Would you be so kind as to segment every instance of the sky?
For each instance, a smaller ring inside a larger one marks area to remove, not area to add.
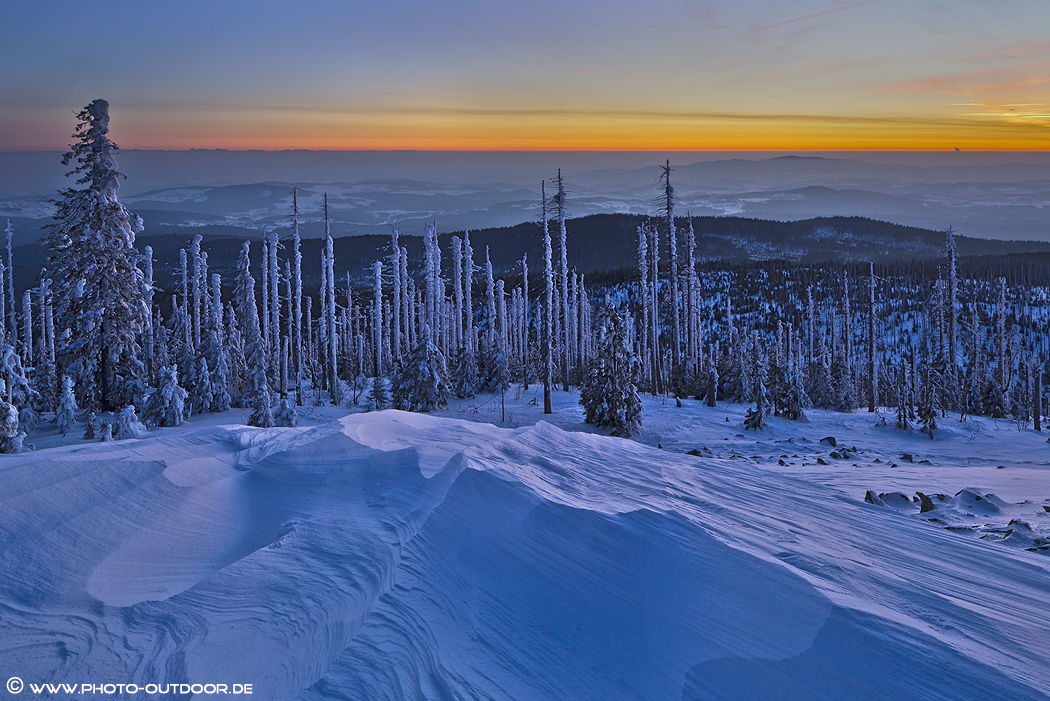
[[[76,111],[100,96],[111,102],[112,136],[124,148],[530,151],[710,150],[1050,150],[1050,3],[1045,0],[531,0],[527,2],[389,0],[385,2],[182,0],[170,3],[99,0],[92,2],[7,2],[0,31],[0,151],[61,150],[69,144]]]

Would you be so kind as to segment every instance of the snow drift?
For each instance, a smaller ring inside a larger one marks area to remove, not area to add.
[[[966,537],[798,478],[747,465],[670,453],[625,440],[562,431],[547,423],[516,430],[393,411],[353,416],[311,429],[202,428],[161,432],[146,439],[47,450],[0,462],[0,672],[32,682],[250,682],[261,699],[356,699],[718,699],[722,698],[889,699],[1044,698],[1050,683],[1047,557]]]

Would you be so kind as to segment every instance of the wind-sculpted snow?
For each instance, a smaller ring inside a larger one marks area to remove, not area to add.
[[[0,467],[0,670],[32,682],[252,682],[256,697],[268,699],[692,699],[733,698],[1038,699],[1050,685],[1047,557],[966,537],[802,479],[751,465],[665,452],[626,440],[563,431],[547,424],[512,430],[459,420],[386,411],[349,417],[311,429],[206,428],[160,432],[146,439],[49,450],[6,459]]]

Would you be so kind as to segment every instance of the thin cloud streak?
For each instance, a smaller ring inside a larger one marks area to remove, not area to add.
[[[782,26],[803,20],[810,19],[835,13],[865,5],[878,0],[864,0],[853,4],[806,15],[777,23],[753,29],[738,33],[737,36],[740,36],[756,32],[770,29]]]
[[[523,109],[432,107],[321,108],[305,106],[257,105],[243,105],[238,108],[257,115],[261,112],[301,114],[313,114],[330,118],[358,116],[416,117],[420,116],[443,117],[489,117],[498,119],[533,118],[589,118],[627,120],[716,121],[754,123],[786,123],[840,125],[890,125],[936,127],[964,127],[976,125],[976,121],[955,117],[882,116],[830,115],[787,113],[745,113],[682,111],[575,109],[553,108]],[[230,111],[228,106],[200,106],[206,111]],[[981,125],[986,126],[987,122],[982,120]]]

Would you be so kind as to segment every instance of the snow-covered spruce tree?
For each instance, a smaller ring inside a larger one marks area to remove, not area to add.
[[[134,405],[128,405],[119,412],[115,425],[115,433],[114,438],[118,440],[143,437],[146,431],[146,427],[140,422]]]
[[[452,393],[457,399],[473,398],[478,390],[479,382],[479,373],[476,359],[467,346],[461,346],[453,356],[450,376]]]
[[[272,427],[273,421],[270,407],[272,402],[267,376],[268,357],[260,329],[260,323],[254,290],[254,279],[250,273],[249,241],[243,243],[238,265],[234,297],[239,325],[243,333],[246,371],[250,377],[243,404],[252,407],[253,411],[248,420],[249,426]]]
[[[213,400],[213,392],[211,380],[211,373],[205,356],[200,356],[190,389],[190,414],[200,414],[210,412]]]
[[[188,394],[178,383],[178,370],[173,366],[165,366],[160,369],[158,374],[159,378],[158,387],[148,396],[143,418],[149,428],[180,426],[187,416],[186,405]]]
[[[854,387],[847,359],[844,353],[840,352],[835,357],[830,368],[835,401],[834,409],[839,412],[850,413],[856,408],[856,400],[854,394]]]
[[[145,278],[137,264],[141,255],[134,248],[135,234],[143,229],[141,219],[129,213],[116,199],[121,175],[114,158],[118,146],[109,140],[109,104],[104,100],[95,100],[79,113],[71,150],[63,156],[62,163],[76,165],[70,175],[80,176],[75,183],[84,189],[68,188],[60,192],[53,223],[44,237],[54,281],[55,314],[58,328],[71,330],[69,334],[63,334],[58,346],[58,363],[63,373],[74,377],[82,406],[95,405],[109,410],[129,402],[129,388],[141,381],[145,373],[140,350],[140,338],[149,324]]]
[[[274,418],[275,426],[292,428],[298,425],[297,413],[294,406],[289,402],[287,398],[282,398],[280,402],[277,414]]]
[[[35,392],[31,386],[30,381],[22,364],[22,359],[11,344],[5,344],[0,351],[0,372],[5,390],[7,401],[18,406],[25,406],[31,403],[34,399]]]
[[[510,373],[501,335],[497,332],[493,337],[492,342],[485,345],[482,354],[482,362],[479,367],[480,383],[480,391],[495,394],[502,392],[509,388]]]
[[[752,430],[762,430],[766,424],[765,420],[769,413],[769,394],[767,388],[765,363],[761,357],[760,351],[756,349],[753,353],[753,363],[755,367],[753,377],[752,395],[756,405],[754,409],[749,409],[746,414],[744,424],[745,429]]]
[[[640,374],[640,364],[630,345],[626,323],[607,297],[598,320],[599,336],[599,352],[582,380],[580,402],[585,410],[585,421],[600,428],[609,428],[613,436],[628,437],[640,427],[642,408],[636,385]]]
[[[810,401],[804,390],[800,375],[801,371],[793,367],[788,370],[788,385],[782,401],[781,416],[790,420],[803,422],[807,421],[804,409],[809,405]]]
[[[62,383],[62,391],[60,396],[56,413],[56,422],[60,431],[63,436],[67,435],[73,430],[75,423],[75,416],[78,410],[74,393],[73,382],[69,376],[64,376]]]
[[[706,389],[706,406],[713,408],[717,406],[717,398],[719,379],[717,369],[712,363],[708,371]]]
[[[375,376],[373,380],[366,398],[366,406],[369,411],[380,411],[388,408],[390,402],[389,395],[386,384],[386,378],[383,376]]]
[[[208,361],[204,367],[212,367],[210,379],[211,400],[209,406],[209,411],[214,412],[226,411],[231,407],[232,401],[229,389],[230,383],[230,374],[226,350],[219,341],[217,332],[214,328],[209,330],[205,339],[202,363],[206,362],[208,358],[214,358],[214,367]]]
[[[907,379],[907,368],[906,363],[902,358],[896,378],[895,391],[897,401],[896,420],[895,426],[899,429],[911,431],[910,415],[910,404],[909,391]]]
[[[2,398],[4,392],[0,392],[0,454],[12,454],[22,452],[24,439],[26,434],[19,427],[19,418],[17,408],[11,403]],[[4,389],[0,383],[0,390]]]
[[[937,428],[937,416],[936,397],[937,393],[936,380],[928,371],[923,373],[922,382],[919,393],[918,412],[918,419],[921,426],[921,432],[934,439]]]
[[[99,422],[98,418],[94,412],[89,412],[89,413],[85,422],[85,431],[83,435],[83,439],[93,440],[97,438],[97,433],[99,430]]]
[[[392,395],[394,408],[408,411],[429,412],[447,405],[449,389],[446,379],[447,371],[445,359],[432,340],[429,328],[424,326],[423,333],[419,334],[419,341],[394,378]]]
[[[252,412],[247,421],[248,425],[263,428],[270,428],[275,425],[272,410],[272,398],[267,377],[263,374],[259,388],[255,391],[252,401]]]

